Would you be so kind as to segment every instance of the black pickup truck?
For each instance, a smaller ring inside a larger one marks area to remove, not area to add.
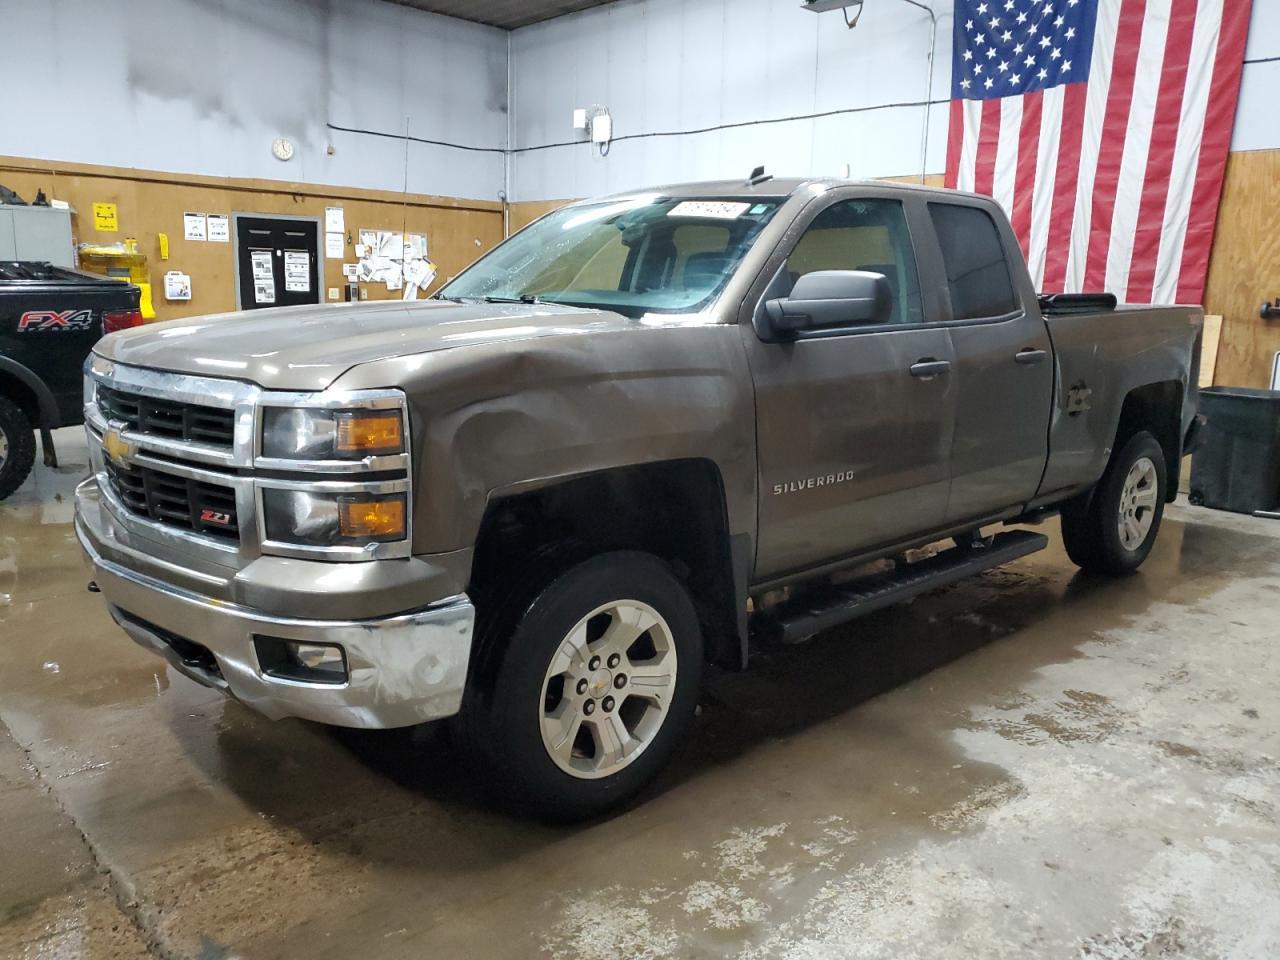
[[[92,347],[104,334],[142,324],[137,286],[40,262],[0,262],[0,501],[22,485],[34,463],[35,449],[34,430],[41,430],[46,462],[56,464],[49,430],[82,422],[82,366]]]

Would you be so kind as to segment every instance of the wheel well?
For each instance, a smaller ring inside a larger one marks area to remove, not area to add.
[[[35,392],[25,383],[12,374],[0,370],[0,396],[5,397],[10,400],[19,407],[33,425],[37,425],[42,421],[39,400]]]
[[[731,566],[727,514],[722,480],[717,466],[709,460],[691,459],[607,470],[561,481],[536,490],[490,501],[478,537],[468,590],[481,618],[506,605],[515,583],[538,587],[565,568],[588,557],[611,550],[630,549],[651,553],[665,560],[688,589],[698,611],[709,660],[733,666],[741,657],[736,599]]]
[[[1134,434],[1143,430],[1151,432],[1161,446],[1166,461],[1166,500],[1171,502],[1176,498],[1179,480],[1181,456],[1181,438],[1180,433],[1183,387],[1179,381],[1163,381],[1138,387],[1128,393],[1122,406],[1113,450],[1117,450]]]

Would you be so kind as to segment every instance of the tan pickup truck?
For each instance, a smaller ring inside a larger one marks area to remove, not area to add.
[[[659,188],[571,205],[546,216],[480,259],[428,301],[298,307],[183,320],[105,337],[88,363],[84,404],[94,472],[78,491],[76,528],[112,617],[138,642],[167,658],[176,670],[265,714],[354,727],[397,727],[450,716],[459,749],[502,798],[540,817],[590,817],[633,796],[662,767],[691,726],[705,662],[745,668],[751,642],[798,642],[836,623],[1043,548],[1041,533],[983,528],[1060,514],[1069,556],[1086,569],[1117,575],[1137,568],[1151,548],[1196,428],[1199,307],[1118,308],[1109,296],[1037,296],[1007,220],[990,198],[894,185],[759,178]],[[940,541],[948,548],[908,563],[907,550]],[[872,578],[850,580],[848,570],[885,557]]]

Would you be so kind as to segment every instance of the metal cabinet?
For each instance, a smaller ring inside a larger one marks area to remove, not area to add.
[[[47,207],[0,205],[0,260],[47,261],[55,265],[66,267],[73,267],[73,243],[69,210]]]

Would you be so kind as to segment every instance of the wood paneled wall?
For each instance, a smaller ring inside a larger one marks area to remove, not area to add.
[[[502,212],[500,203],[275,181],[220,178],[0,157],[0,181],[30,202],[40,188],[50,197],[66,201],[74,207],[73,230],[77,242],[111,243],[135,237],[139,251],[148,256],[157,320],[235,310],[234,244],[183,240],[183,213],[187,211],[219,214],[262,213],[323,218],[326,206],[342,206],[348,237],[344,260],[323,258],[323,222],[322,226],[322,300],[331,287],[343,288],[342,263],[355,261],[354,243],[361,228],[426,233],[432,260],[438,265],[437,286],[502,240]],[[192,276],[193,298],[188,302],[166,302],[163,297],[163,273],[177,269]],[[119,232],[101,234],[93,228],[92,203],[112,202],[118,205]],[[383,284],[363,284],[372,299],[399,299],[401,291],[388,292]],[[170,257],[161,261],[157,234],[168,234]]]
[[[516,232],[547,213],[574,201],[569,199],[516,202],[510,205],[509,214],[509,227],[512,234]]]
[[[1237,152],[1229,154],[1205,296],[1205,312],[1224,316],[1215,382],[1221,384],[1255,387],[1268,387],[1274,354],[1280,350],[1280,320],[1262,320],[1258,312],[1262,303],[1280,297],[1280,150]]]

